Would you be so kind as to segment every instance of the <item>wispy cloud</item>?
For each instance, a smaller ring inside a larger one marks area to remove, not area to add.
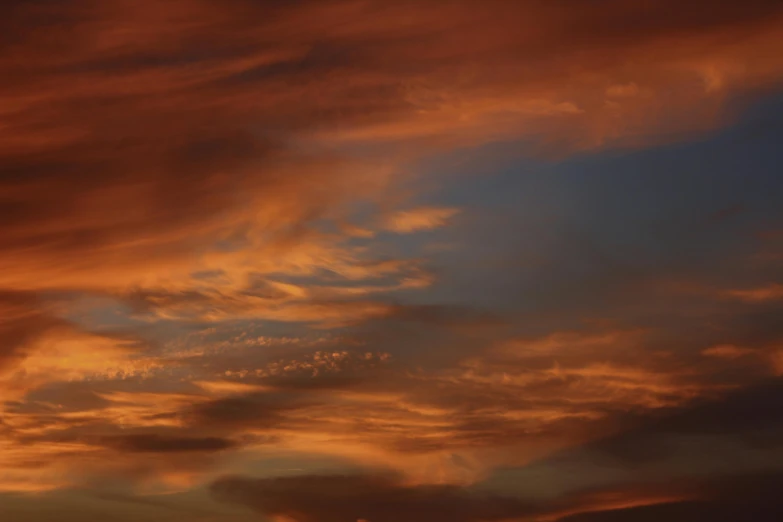
[[[266,516],[301,522],[416,520],[603,520],[609,509],[636,508],[616,514],[686,512],[697,493],[655,487],[654,481],[675,477],[705,490],[706,513],[737,507],[716,495],[758,469],[731,462],[717,483],[687,478],[675,464],[702,471],[700,458],[739,448],[750,462],[777,462],[776,389],[754,387],[783,371],[778,235],[781,219],[769,203],[778,187],[764,171],[780,159],[767,149],[742,149],[777,136],[774,110],[751,134],[714,143],[735,155],[711,168],[674,146],[657,163],[651,149],[699,135],[708,142],[738,119],[738,101],[766,98],[783,82],[783,12],[778,1],[731,2],[654,0],[641,6],[617,0],[415,1],[79,0],[68,2],[9,0],[0,26],[0,185],[0,492],[36,493],[59,502],[81,489],[116,498],[177,493],[207,521],[221,517],[208,493]],[[577,482],[594,471],[585,462],[597,454],[599,462],[619,461],[638,491],[587,482],[554,503],[546,502],[546,477]],[[541,471],[539,492],[480,490],[503,468]],[[587,158],[633,149],[615,175],[591,171]],[[698,177],[668,175],[676,167],[708,176],[732,201],[713,201]],[[662,449],[660,476],[644,467],[642,452]],[[707,400],[718,400],[742,420],[734,427]],[[743,184],[725,182],[723,168],[749,174]],[[714,444],[688,456],[688,436]],[[273,477],[278,469],[300,470],[291,477]],[[105,509],[110,519],[127,501]]]

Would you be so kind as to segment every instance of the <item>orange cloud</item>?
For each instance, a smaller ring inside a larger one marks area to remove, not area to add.
[[[389,230],[399,233],[409,233],[438,228],[446,224],[448,220],[458,213],[458,209],[444,208],[425,207],[395,212],[386,218],[385,223],[385,227]]]
[[[442,144],[471,143],[536,135],[546,142],[593,146],[618,140],[641,140],[671,124],[684,131],[713,126],[727,97],[777,83],[783,72],[776,55],[780,10],[767,2],[717,9],[703,1],[690,5],[683,21],[673,22],[669,1],[650,3],[645,23],[630,36],[623,21],[636,17],[635,10],[614,2],[578,9],[533,0],[519,3],[401,2],[393,5],[344,1],[308,2],[266,10],[240,2],[176,1],[162,9],[157,3],[115,2],[110,6],[84,0],[76,4],[14,5],[6,23],[30,29],[11,32],[16,57],[0,60],[0,75],[14,79],[1,85],[4,120],[0,165],[13,175],[0,179],[5,214],[0,229],[0,286],[16,289],[80,288],[98,290],[120,286],[195,286],[181,275],[226,266],[234,279],[256,270],[296,270],[296,265],[332,269],[334,263],[312,246],[325,240],[309,227],[316,218],[344,219],[344,204],[358,198],[387,198],[406,162]],[[387,225],[398,232],[440,227],[452,214],[449,209],[417,209],[392,216]],[[360,161],[342,153],[346,141],[420,142]],[[268,259],[291,260],[271,267]]]
[[[709,357],[713,357],[725,359],[737,359],[748,355],[752,355],[756,353],[756,350],[734,346],[735,345],[716,345],[702,350],[702,355]]]
[[[749,302],[762,302],[783,299],[783,285],[779,284],[773,284],[756,288],[741,290],[734,290],[726,292],[726,296]]]
[[[504,464],[508,446],[526,445],[512,457],[518,463],[588,437],[590,430],[616,414],[680,406],[719,387],[685,362],[670,363],[643,348],[646,332],[564,333],[508,341],[476,340],[470,355],[442,368],[418,368],[368,344],[379,341],[373,325],[388,320],[394,330],[411,334],[398,344],[419,354],[450,349],[455,341],[428,334],[441,326],[498,324],[426,306],[404,307],[395,301],[397,293],[423,289],[436,282],[423,260],[380,243],[381,230],[404,234],[444,227],[459,213],[458,208],[410,205],[424,181],[408,173],[416,159],[455,148],[523,138],[546,153],[628,145],[714,128],[725,120],[729,101],[783,81],[783,13],[777,2],[652,1],[641,7],[622,1],[353,1],[253,2],[226,0],[24,2],[11,0],[0,23],[3,42],[11,51],[0,56],[0,391],[0,491],[33,491],[100,483],[107,477],[152,490],[184,490],[239,465],[221,455],[270,447],[299,454],[337,455],[354,464],[398,469],[410,483],[468,483],[481,479],[492,466]],[[454,499],[491,520],[515,514],[446,487],[435,498]],[[725,294],[739,300],[763,304],[783,297],[779,284]],[[253,335],[249,323],[285,328],[301,322],[300,335],[286,339]],[[744,349],[722,345],[701,351],[718,365],[741,358]],[[384,481],[379,493],[400,495],[415,509],[416,488]],[[120,327],[96,327],[114,306],[123,308]],[[782,367],[775,349],[763,352],[778,374]],[[356,212],[356,203],[369,203],[377,214]],[[188,337],[191,328],[213,332]],[[244,332],[232,338],[229,324]]]
[[[386,189],[399,164],[385,170],[336,159],[331,154],[306,158],[291,152],[314,136],[329,151],[346,141],[467,140],[472,144],[523,135],[587,147],[616,140],[636,141],[669,130],[695,130],[715,125],[726,97],[777,83],[783,74],[775,49],[780,45],[780,10],[769,1],[717,9],[705,2],[690,4],[684,21],[674,22],[672,3],[662,0],[649,4],[645,22],[631,35],[624,29],[637,10],[614,2],[569,9],[538,1],[485,3],[447,2],[381,4],[334,1],[318,4],[308,2],[267,12],[240,2],[178,1],[162,9],[157,3],[115,2],[110,7],[92,2],[41,6],[15,5],[7,22],[30,26],[28,31],[14,33],[15,58],[0,61],[1,76],[12,79],[0,88],[4,102],[2,165],[24,175],[3,179],[1,193],[10,201],[0,234],[3,242],[3,285],[29,286],[44,273],[49,281],[87,282],[98,266],[108,280],[180,269],[170,258],[190,255],[247,228],[284,233],[344,200]],[[220,42],[208,52],[199,42]],[[64,23],[44,23],[59,16]]]

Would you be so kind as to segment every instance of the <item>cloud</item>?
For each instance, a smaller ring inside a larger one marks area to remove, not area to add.
[[[702,350],[702,355],[709,357],[713,357],[727,359],[735,359],[756,353],[755,351],[751,349],[738,347],[733,345],[716,345]]]
[[[694,483],[640,484],[620,489],[593,489],[549,499],[525,501],[513,496],[490,495],[466,488],[435,485],[406,485],[387,475],[379,474],[347,475],[306,475],[260,479],[235,476],[222,478],[211,484],[210,489],[215,499],[247,506],[266,516],[299,522],[329,522],[343,520],[366,520],[391,521],[403,516],[408,520],[477,522],[487,520],[513,520],[540,522],[556,520],[560,522],[613,522],[659,520],[663,517],[677,521],[687,521],[703,517],[711,520],[732,521],[751,515],[755,520],[768,521],[776,520],[782,512],[775,491],[780,474],[773,472],[703,480]],[[302,494],[309,502],[301,503]]]
[[[196,405],[188,415],[188,422],[199,426],[219,426],[239,428],[268,428],[280,424],[284,419],[283,413],[291,409],[298,408],[294,398],[284,394],[262,393],[244,395],[222,398]]]
[[[609,490],[637,483],[642,490],[654,490],[659,484],[673,483],[670,493],[700,496],[699,483],[712,480],[729,482],[744,475],[777,473],[783,465],[783,448],[779,443],[783,423],[777,413],[783,396],[780,379],[776,378],[762,384],[726,393],[721,397],[712,400],[702,399],[680,407],[642,412],[631,412],[618,418],[614,424],[615,433],[601,436],[515,468],[500,469],[485,482],[487,487],[507,491],[529,484],[527,494],[536,497],[558,497],[586,490]]]
[[[464,281],[445,270],[430,270],[415,236],[395,236],[446,227],[459,212],[453,203],[415,204],[436,180],[421,159],[502,140],[545,154],[644,145],[724,125],[733,101],[775,86],[783,79],[780,2],[649,1],[641,8],[618,0],[572,1],[347,1],[255,2],[227,0],[11,2],[0,23],[0,42],[12,50],[0,62],[0,199],[0,489],[35,490],[117,481],[129,488],[189,488],[234,464],[221,455],[266,448],[339,455],[353,463],[399,469],[406,480],[369,476],[334,478],[334,494],[318,493],[322,479],[229,483],[227,496],[276,515],[289,513],[298,487],[342,516],[340,501],[366,506],[369,522],[389,519],[379,507],[394,500],[411,521],[424,516],[500,519],[526,512],[514,499],[488,499],[455,487],[414,486],[404,480],[470,482],[502,463],[518,464],[566,445],[578,445],[635,417],[685,404],[780,370],[779,288],[740,278],[679,307],[657,277],[665,263],[640,271],[557,227],[546,230],[569,247],[550,253],[538,238],[519,249],[545,259],[546,275],[514,260],[496,277],[517,304],[525,294],[536,309],[490,310],[450,302],[481,271],[472,264]],[[723,266],[707,253],[681,249],[689,267]],[[761,445],[776,428],[761,426],[741,435]],[[754,209],[744,202],[709,218],[724,225],[741,209]],[[606,329],[575,323],[601,315],[615,319]],[[693,412],[712,431],[728,430],[725,424]],[[750,405],[729,410],[761,425]],[[671,430],[705,437],[695,426],[677,425]],[[514,281],[527,276],[536,281],[532,289]],[[261,505],[243,496],[257,488]],[[600,269],[585,276],[580,268],[591,263]],[[481,296],[495,293],[479,281]],[[353,488],[368,494],[364,505]]]
[[[776,413],[783,402],[783,381],[779,377],[730,393],[723,398],[692,406],[684,411],[665,419],[654,422],[648,429],[653,431],[683,434],[688,433],[698,433],[708,435],[717,435],[728,434],[735,435],[756,433],[761,435],[769,430],[783,430],[783,420]]]
[[[592,3],[590,9],[531,1],[512,5],[494,1],[477,8],[468,2],[397,3],[306,2],[262,8],[245,2],[179,1],[165,7],[119,1],[108,6],[86,1],[57,4],[13,3],[5,36],[16,55],[0,62],[4,82],[0,191],[4,216],[0,230],[0,287],[41,292],[62,290],[123,295],[133,287],[147,304],[157,294],[190,298],[169,298],[161,317],[226,320],[234,314],[271,320],[301,320],[341,325],[377,317],[387,309],[372,300],[349,306],[321,296],[285,311],[239,294],[252,274],[315,272],[319,269],[351,269],[364,261],[314,224],[321,219],[349,222],[350,204],[362,198],[385,203],[397,197],[397,175],[413,159],[461,142],[475,145],[498,139],[534,138],[571,147],[592,146],[618,139],[642,140],[673,122],[680,129],[711,127],[726,98],[776,83],[782,75],[774,56],[779,12],[775,3],[759,2],[717,9],[701,1],[684,8],[663,0],[648,5],[643,24],[635,11],[616,2]],[[440,226],[453,210],[436,207],[404,210],[389,222],[394,230],[413,231]],[[630,84],[638,94],[607,107],[606,95]],[[357,140],[378,151],[363,159],[344,148]],[[202,275],[219,269],[224,273],[206,290]],[[394,148],[400,142],[418,142],[402,151]],[[631,37],[625,29],[632,21],[637,28]]]
[[[287,518],[301,522],[335,522],[347,520],[366,520],[385,522],[404,518],[413,522],[469,522],[503,520],[527,514],[531,510],[525,503],[510,497],[474,494],[458,487],[432,485],[410,486],[383,475],[337,475],[333,476],[303,476],[256,479],[240,477],[227,477],[214,482],[210,487],[212,494],[220,500],[245,505],[266,516]]]
[[[783,285],[777,284],[771,284],[769,285],[757,288],[742,290],[732,290],[726,292],[726,296],[748,302],[755,303],[783,299]]]
[[[134,453],[161,453],[184,452],[212,452],[230,449],[236,446],[236,442],[226,439],[215,437],[168,437],[155,434],[135,434],[105,438],[103,442],[109,446],[119,450]]]
[[[398,233],[410,233],[419,231],[435,229],[445,225],[449,219],[458,213],[458,209],[426,207],[400,211],[394,213],[386,218],[385,223],[385,227],[389,230]]]
[[[741,476],[729,479],[706,481],[701,484],[700,496],[697,500],[677,502],[663,502],[653,505],[623,509],[601,510],[559,518],[557,522],[644,522],[665,519],[674,522],[698,520],[707,520],[719,522],[731,522],[748,518],[762,522],[773,522],[783,516],[783,509],[776,493],[777,485],[781,479],[780,472],[755,475]]]
[[[34,294],[13,292],[0,292],[0,373],[10,365],[24,358],[34,343],[49,331],[63,326],[64,323],[42,309],[40,301]]]
[[[5,147],[0,151],[4,219],[0,234],[4,285],[15,287],[115,285],[117,280],[139,283],[177,272],[225,242],[271,250],[273,243],[258,236],[285,235],[340,206],[349,197],[382,197],[398,167],[375,158],[367,165],[335,154],[303,154],[301,144],[317,140],[328,151],[340,150],[345,140],[382,142],[417,139],[467,140],[472,144],[510,137],[540,135],[544,142],[574,142],[586,147],[616,138],[640,139],[669,125],[690,129],[714,125],[724,96],[706,93],[701,79],[714,91],[731,95],[776,83],[782,74],[774,55],[780,12],[775,3],[758,1],[717,9],[705,1],[684,7],[666,0],[650,3],[642,22],[637,11],[615,2],[592,3],[589,9],[531,1],[510,5],[494,1],[477,8],[468,2],[361,4],[337,1],[262,8],[243,2],[180,1],[166,7],[124,2],[106,6],[87,1],[62,4],[15,3],[6,23],[26,29],[5,32],[16,56],[0,63],[1,76],[15,79],[2,87]],[[625,105],[605,105],[605,90],[632,82],[641,92]],[[406,222],[402,228],[433,226],[445,218],[443,214]]]

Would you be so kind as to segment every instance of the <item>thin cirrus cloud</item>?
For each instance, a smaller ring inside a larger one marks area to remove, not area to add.
[[[726,139],[752,103],[776,98],[783,76],[780,2],[647,2],[642,6],[620,1],[352,1],[257,2],[232,0],[10,2],[0,25],[0,275],[0,503],[14,520],[37,522],[52,516],[46,505],[76,519],[102,513],[164,521],[187,512],[198,520],[254,520],[261,516],[296,522],[415,520],[610,520],[728,516],[748,502],[757,521],[775,510],[766,487],[779,471],[778,381],[783,368],[779,273],[781,218],[769,204],[779,185],[769,175],[781,112],[774,107]],[[716,469],[709,464],[730,453],[743,456]],[[748,173],[741,185],[726,169]],[[722,495],[736,486],[736,500]]]
[[[727,291],[725,296],[750,302],[761,302],[765,301],[778,300],[783,298],[783,285],[777,284],[773,284],[764,287],[749,289]]]

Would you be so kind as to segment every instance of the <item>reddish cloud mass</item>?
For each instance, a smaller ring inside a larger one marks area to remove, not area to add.
[[[783,504],[775,490],[783,475],[783,189],[778,169],[783,159],[783,5],[780,1],[469,0],[5,0],[0,21],[0,518],[11,522],[76,521],[472,522],[783,521]]]

